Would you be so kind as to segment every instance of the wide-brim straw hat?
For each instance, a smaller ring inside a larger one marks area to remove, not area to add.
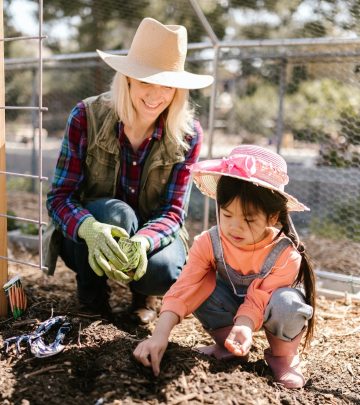
[[[145,82],[164,86],[187,89],[198,89],[207,87],[213,83],[213,77],[209,75],[194,74],[184,70],[185,61],[187,52],[187,31],[185,27],[180,25],[164,25],[152,18],[144,18],[141,22],[134,36],[131,46],[127,55],[123,56],[116,55],[97,50],[100,57],[111,67],[115,70],[129,77]]]
[[[300,202],[293,196],[284,191],[284,187],[289,181],[287,173],[287,165],[284,159],[280,155],[265,148],[253,145],[241,145],[234,148],[228,157],[222,159],[204,160],[189,167],[196,185],[202,193],[211,198],[215,199],[216,195],[217,183],[221,176],[228,176],[247,181],[259,186],[276,191],[282,195],[287,199],[287,207],[289,211],[306,211],[311,210]]]

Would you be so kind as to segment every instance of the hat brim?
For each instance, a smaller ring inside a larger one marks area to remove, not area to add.
[[[185,71],[162,71],[146,66],[141,65],[130,59],[126,56],[113,55],[99,50],[97,52],[104,62],[117,71],[129,77],[148,83],[171,87],[185,89],[199,89],[207,87],[213,83],[214,79],[211,75],[205,75],[195,74]]]
[[[293,212],[310,211],[310,210],[307,206],[300,202],[294,197],[284,191],[277,188],[266,182],[259,179],[250,177],[248,178],[236,175],[231,175],[218,171],[201,170],[201,162],[189,167],[195,184],[203,194],[213,199],[216,199],[217,184],[221,176],[227,176],[243,180],[268,189],[273,190],[284,196],[287,200],[287,206],[288,210]],[[222,161],[217,159],[218,160],[207,161],[207,165],[212,162],[217,165]]]

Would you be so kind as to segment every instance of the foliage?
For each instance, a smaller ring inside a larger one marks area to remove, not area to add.
[[[12,230],[18,229],[18,225],[16,219],[12,218],[7,218],[7,231],[14,231]],[[16,216],[16,213],[12,210],[8,209],[10,210],[7,210],[7,215],[14,217]]]
[[[25,223],[20,226],[20,228],[22,233],[26,235],[38,235],[39,231],[38,230],[38,225],[37,225],[33,223]]]
[[[7,231],[20,230],[22,234],[29,235],[38,235],[38,225],[33,223],[28,222],[19,224],[18,220],[14,218],[7,218]],[[7,210],[7,215],[14,217],[18,216],[17,215],[13,210]]]
[[[311,234],[312,233],[321,237],[324,237],[336,240],[348,239],[356,242],[360,242],[360,230],[359,226],[360,220],[360,197],[356,198],[352,198],[345,202],[342,199],[335,202],[333,207],[328,211],[329,213],[323,218],[317,218],[313,220],[310,225]]]
[[[7,180],[7,190],[8,192],[15,191],[31,191],[32,185],[32,179],[30,178],[20,177],[14,176],[10,176]]]
[[[319,165],[338,167],[359,167],[360,160],[359,151],[356,147],[360,144],[360,120],[358,110],[360,103],[360,95],[354,91],[353,86],[334,79],[325,79],[309,80],[298,85],[297,92],[288,94],[286,98],[286,125],[294,134],[296,139],[319,143],[321,144],[319,161]]]
[[[228,123],[229,127],[234,126],[233,130],[238,131],[238,127],[251,134],[260,134],[269,137],[273,134],[275,126],[277,110],[277,91],[276,87],[269,84],[265,84],[261,85],[258,83],[255,90],[248,95],[238,98],[235,103],[235,107],[232,115],[231,116],[231,122]]]

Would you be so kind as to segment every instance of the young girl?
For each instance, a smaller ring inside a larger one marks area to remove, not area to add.
[[[235,355],[246,357],[251,349],[253,332],[263,327],[270,346],[264,353],[266,361],[274,373],[275,380],[288,388],[301,388],[305,383],[297,350],[306,329],[306,345],[310,341],[314,328],[315,278],[303,245],[300,241],[290,218],[288,211],[304,211],[309,209],[283,190],[288,181],[286,162],[281,156],[261,147],[249,145],[241,145],[232,150],[228,158],[200,162],[191,166],[195,184],[205,195],[216,199],[217,225],[196,238],[190,251],[188,261],[179,278],[164,297],[161,314],[152,337],[139,344],[134,352],[135,358],[145,366],[151,366],[155,375],[160,373],[159,365],[168,343],[168,338],[173,327],[190,313],[194,314],[217,344],[199,350],[220,359]]]

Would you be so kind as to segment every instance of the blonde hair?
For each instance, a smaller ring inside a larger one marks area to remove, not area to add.
[[[165,122],[165,128],[167,136],[172,142],[186,150],[190,149],[188,143],[184,141],[184,135],[194,135],[193,121],[194,117],[194,112],[190,105],[189,98],[189,90],[183,89],[176,89],[174,97],[171,103],[167,109],[163,114]],[[135,118],[135,110],[131,100],[127,77],[121,73],[117,72],[114,77],[111,86],[110,100],[113,108],[118,117],[122,122],[127,123],[132,122]]]

